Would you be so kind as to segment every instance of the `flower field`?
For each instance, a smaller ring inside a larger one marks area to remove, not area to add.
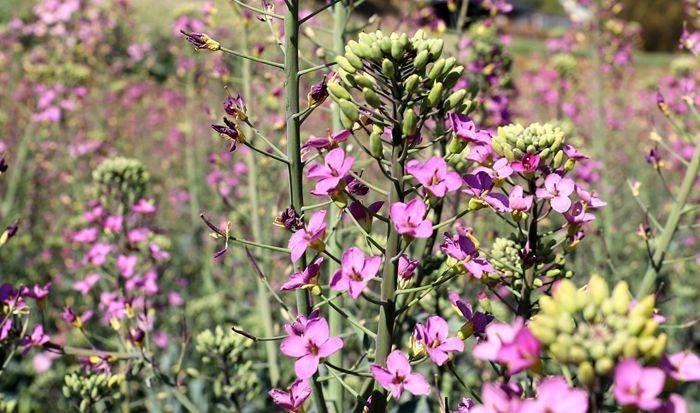
[[[672,52],[646,52],[650,27],[625,18],[638,6],[622,0],[561,0],[551,26],[535,27],[536,2],[481,0],[387,2],[364,0],[9,0],[0,7],[0,331],[0,413],[57,412],[534,413],[642,412],[685,413],[700,410],[699,266],[700,261],[700,1],[678,0],[684,23]]]

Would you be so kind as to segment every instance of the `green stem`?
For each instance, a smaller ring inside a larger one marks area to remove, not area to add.
[[[261,224],[260,213],[261,206],[259,201],[258,184],[257,180],[258,176],[257,163],[253,152],[248,152],[246,156],[247,172],[247,185],[250,208],[249,215],[251,225],[253,241],[264,241]],[[256,277],[257,290],[256,299],[256,304],[263,321],[263,327],[264,335],[268,337],[274,335],[274,329],[268,291],[264,282],[260,277]],[[268,371],[271,385],[276,386],[280,377],[277,349],[274,342],[268,340],[265,344]],[[252,99],[251,82],[252,84],[251,62],[245,59],[242,62],[243,93],[248,102],[249,109]],[[249,40],[248,35],[249,31],[245,28],[242,32],[242,50],[249,50]],[[263,268],[267,267],[267,255],[253,253],[256,260]]]
[[[6,190],[2,206],[2,217],[7,219],[8,215],[12,210],[19,186],[23,178],[27,175],[23,167],[29,152],[29,145],[33,131],[29,128],[22,136],[19,143],[16,157],[10,165],[11,171],[7,184],[7,192]]]
[[[694,152],[689,165],[687,169],[673,207],[667,219],[660,237],[656,244],[654,254],[639,288],[637,295],[638,299],[652,292],[655,288],[660,271],[663,266],[665,257],[676,231],[684,209],[699,173],[700,167],[700,144],[694,148]]]
[[[288,144],[287,151],[287,157],[289,161],[289,172],[291,207],[297,211],[301,211],[304,203],[303,196],[303,164],[301,160],[301,151],[300,120],[298,116],[299,106],[299,0],[287,0],[284,38],[285,62],[284,66],[286,86],[286,131]],[[312,378],[313,400],[318,413],[327,413],[328,410],[324,400],[323,387],[317,380],[317,374]],[[311,298],[308,291],[304,289],[297,289],[296,294],[297,310],[299,314],[308,314],[312,306]],[[296,266],[299,271],[306,266],[306,258],[302,256]]]
[[[337,53],[343,53],[345,42],[345,25],[348,15],[348,11],[344,2],[333,4],[333,50]],[[344,390],[345,384],[338,376],[335,380],[330,381],[328,387],[329,401],[335,413],[339,413],[343,412],[344,396]],[[329,311],[329,317],[330,335],[337,336],[341,334],[343,330],[343,317],[338,311]],[[336,256],[340,255],[342,249],[338,234],[334,233],[327,244],[327,248]],[[332,114],[332,124],[334,132],[343,128],[340,120],[340,111],[338,106],[334,104]],[[330,356],[328,362],[335,366],[342,366],[343,358],[343,351],[341,350]],[[337,263],[330,261],[327,267],[328,280],[338,267]],[[330,208],[330,212],[329,216],[334,216],[338,214],[338,209],[333,203]],[[338,307],[343,307],[343,299],[342,295],[337,301]]]

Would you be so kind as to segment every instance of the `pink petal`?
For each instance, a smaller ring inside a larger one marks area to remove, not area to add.
[[[280,344],[280,351],[284,354],[290,357],[301,357],[309,353],[307,347],[308,341],[304,338],[300,336],[287,336]]]
[[[335,353],[341,349],[344,345],[343,340],[338,337],[330,337],[324,344],[320,346],[318,355],[321,357],[327,357]]]
[[[418,373],[411,373],[406,379],[404,385],[405,389],[411,393],[415,395],[428,395],[431,388],[423,376]]]
[[[316,372],[318,370],[319,356],[307,355],[300,358],[295,362],[295,372],[298,378],[302,379],[306,379],[312,377]]]

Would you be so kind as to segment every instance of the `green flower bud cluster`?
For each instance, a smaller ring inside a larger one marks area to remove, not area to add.
[[[102,373],[98,374],[91,373],[86,376],[75,372],[66,375],[64,379],[63,395],[67,398],[76,400],[80,412],[87,412],[92,411],[94,405],[101,401],[107,402],[121,398],[119,389],[124,380],[123,374],[106,374]]]
[[[610,293],[607,282],[599,276],[593,275],[585,289],[578,289],[570,280],[563,280],[557,287],[553,295],[541,297],[539,302],[540,312],[529,325],[530,330],[542,342],[544,347],[557,362],[577,367],[579,379],[585,384],[592,384],[597,376],[609,375],[618,361],[624,358],[632,357],[647,361],[654,361],[661,357],[667,342],[667,335],[658,331],[659,323],[654,317],[654,295],[649,295],[631,307],[632,299],[626,282],[619,282]]]
[[[202,361],[206,364],[214,364],[219,372],[222,368],[227,370],[225,375],[222,371],[221,377],[228,377],[228,379],[215,381],[214,394],[218,396],[236,394],[240,396],[245,394],[246,399],[250,400],[258,394],[260,390],[259,379],[253,367],[252,359],[247,361],[244,357],[254,342],[230,330],[226,331],[220,326],[216,326],[214,330],[206,330],[198,334],[195,339],[195,349],[200,354]],[[191,370],[190,375],[197,375],[199,373]]]
[[[540,156],[542,162],[552,156],[555,163],[561,163],[564,154],[561,148],[565,138],[564,132],[561,128],[550,123],[541,124],[539,123],[534,123],[526,127],[516,123],[498,128],[496,136],[492,139],[492,146],[494,151],[512,161],[519,160],[527,153]]]
[[[5,400],[4,394],[0,393],[0,413],[10,413],[14,412],[17,404],[17,400]]]
[[[499,237],[495,239],[490,252],[490,262],[497,271],[488,275],[492,279],[506,281],[513,287],[518,288],[522,287],[522,275],[524,271],[524,265],[520,253],[523,249],[520,243],[511,239]],[[550,239],[549,241],[540,243],[538,246],[537,256],[541,258],[535,268],[536,277],[533,281],[535,287],[539,287],[543,285],[543,279],[552,280],[562,278],[572,278],[573,272],[565,269],[566,263],[566,257],[562,254],[555,254],[554,249],[556,245],[556,240]]]
[[[443,39],[427,39],[420,29],[412,38],[404,33],[392,33],[388,35],[380,31],[360,34],[357,41],[352,40],[345,46],[345,54],[336,58],[339,80],[328,82],[328,92],[341,109],[341,120],[344,127],[349,129],[359,120],[361,114],[367,113],[371,121],[382,126],[395,126],[395,121],[401,121],[401,129],[404,136],[416,135],[421,119],[419,113],[426,114],[434,109],[464,113],[469,106],[466,90],[451,91],[464,72],[464,67],[457,64],[454,57],[442,58]],[[390,119],[384,114],[391,113],[389,106],[407,103],[397,119]],[[352,89],[357,92],[355,98],[351,93]]]
[[[108,204],[110,200],[121,202],[125,205],[130,205],[142,198],[149,180],[149,175],[141,162],[135,159],[121,157],[107,158],[93,171],[92,178],[98,189],[98,193],[103,203]]]
[[[576,68],[577,64],[575,57],[568,53],[558,53],[552,57],[551,63],[553,68],[562,76],[567,76],[573,74]]]

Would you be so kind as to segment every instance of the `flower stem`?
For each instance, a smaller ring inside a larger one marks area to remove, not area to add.
[[[299,0],[287,0],[284,39],[285,61],[284,65],[286,89],[286,109],[287,157],[289,161],[289,172],[291,207],[299,212],[303,207],[303,164],[301,160],[301,153],[300,120],[297,115],[299,108]],[[317,374],[311,380],[313,392],[313,400],[317,413],[327,413],[328,410],[324,400],[323,387],[317,380]],[[297,312],[306,315],[310,312],[312,304],[310,294],[304,289],[298,289],[296,293]],[[301,270],[306,264],[306,260],[303,255],[297,263],[297,269]]]

